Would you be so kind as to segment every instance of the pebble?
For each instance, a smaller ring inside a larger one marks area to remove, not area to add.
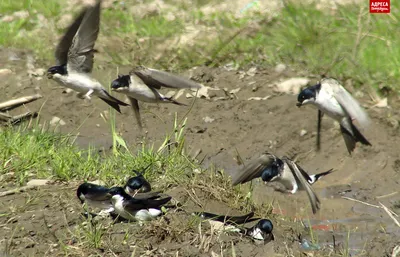
[[[281,82],[276,84],[276,89],[278,92],[287,93],[298,94],[300,91],[301,87],[305,86],[311,81],[307,78],[297,77],[294,77]]]
[[[286,67],[287,68],[285,64],[278,64],[275,68],[275,72],[280,73],[282,73],[285,69],[286,71]]]
[[[208,123],[212,123],[215,119],[211,118],[207,116],[203,118],[204,122]]]
[[[308,132],[306,130],[302,129],[300,132],[300,136],[302,137],[306,135]]]
[[[100,180],[93,180],[95,181],[91,181],[88,183],[97,184],[95,185],[100,185],[104,186],[105,184],[105,182]]]
[[[5,75],[12,74],[12,70],[8,69],[0,69],[0,75]]]
[[[33,179],[27,182],[27,186],[43,186],[47,184],[47,183],[51,181],[47,179]]]
[[[55,116],[51,119],[50,124],[50,125],[54,126],[55,125],[59,125],[63,126],[67,124],[60,118]]]

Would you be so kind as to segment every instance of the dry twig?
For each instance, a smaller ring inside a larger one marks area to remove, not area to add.
[[[342,198],[348,200],[356,202],[369,206],[377,208],[384,209],[382,206],[378,206],[378,205],[371,204],[355,199],[347,197],[342,196]],[[393,215],[397,217],[398,217],[398,214],[397,214],[392,211],[388,209],[391,213]]]
[[[17,99],[10,100],[2,103],[0,103],[0,109],[1,111],[10,110],[19,106],[36,100],[41,98],[43,97],[39,94],[35,94],[35,95],[21,97]]]
[[[399,221],[395,218],[393,214],[394,212],[392,211],[380,202],[379,203],[381,206],[389,216],[395,223],[399,228],[400,226],[400,225]]]

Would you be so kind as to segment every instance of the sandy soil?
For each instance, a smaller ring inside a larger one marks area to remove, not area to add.
[[[245,161],[255,158],[263,151],[268,150],[278,155],[287,155],[299,154],[298,160],[309,173],[321,172],[334,167],[335,172],[313,185],[322,200],[322,209],[314,216],[310,211],[307,197],[303,192],[289,197],[257,182],[254,194],[255,201],[269,203],[274,200],[274,207],[285,215],[294,218],[298,226],[301,219],[308,223],[308,218],[318,233],[320,246],[332,245],[334,235],[337,244],[343,243],[350,230],[349,244],[354,254],[366,249],[366,256],[386,256],[396,244],[400,243],[400,230],[383,210],[340,198],[344,196],[375,204],[381,202],[398,213],[394,206],[400,199],[399,189],[400,158],[397,123],[392,121],[400,119],[397,103],[390,103],[391,108],[373,108],[366,93],[358,93],[372,120],[372,127],[364,133],[373,146],[369,147],[358,145],[353,155],[349,156],[337,127],[329,118],[323,120],[322,151],[317,154],[315,147],[316,111],[311,108],[296,108],[296,95],[275,92],[270,85],[284,79],[305,75],[287,69],[280,73],[273,70],[257,70],[256,74],[243,75],[243,71],[229,71],[223,68],[213,69],[199,67],[185,73],[212,89],[208,91],[210,99],[197,99],[188,117],[186,138],[188,152],[202,151],[197,159],[204,159],[204,166],[213,164],[229,173],[238,168],[235,158],[237,150]],[[13,235],[13,254],[54,256],[64,254],[59,241],[74,246],[74,237],[69,231],[83,222],[79,216],[80,206],[75,198],[74,185],[55,185],[50,188],[4,197],[0,204],[0,213],[15,207],[14,216],[0,216],[1,223],[0,238],[4,238],[3,243]],[[42,94],[44,98],[25,107],[33,111],[41,110],[41,122],[49,122],[55,115],[67,123],[59,128],[63,133],[74,132],[80,125],[77,143],[84,148],[89,144],[107,149],[111,146],[110,128],[99,115],[109,109],[100,99],[94,99],[89,103],[77,98],[72,94],[62,94],[63,90],[54,82],[41,77],[29,76],[26,71],[27,54],[17,50],[0,49],[0,62],[13,72],[9,75],[1,75],[3,93],[0,97],[0,101],[36,93]],[[128,239],[128,243],[120,244],[126,229],[138,234],[138,228],[134,226],[124,227],[113,226],[114,233],[106,240],[118,256],[128,256],[132,250],[130,246],[136,243],[148,251],[149,256],[170,255],[180,249],[180,256],[210,256],[211,250],[207,252],[197,247],[196,230],[165,236],[159,231],[145,243],[143,238]],[[144,125],[147,131],[146,140],[159,146],[167,132],[172,130],[175,111],[180,118],[188,111],[189,107],[170,105],[142,104]],[[277,240],[265,246],[257,246],[245,239],[237,239],[238,256],[267,256],[266,250],[283,257],[288,255],[287,244],[295,253],[300,250],[295,232],[275,226]],[[141,137],[132,112],[129,108],[124,108],[121,115],[117,115],[118,130],[128,143],[139,146]],[[116,74],[105,69],[95,71],[94,75],[107,85]],[[183,214],[175,215],[170,214],[160,220],[172,226],[189,218]],[[185,98],[186,92],[177,100],[190,105],[193,98]],[[267,100],[255,101],[248,98],[271,96]],[[221,250],[216,244],[209,247],[218,254]],[[169,192],[176,197],[182,197],[183,193]],[[10,61],[9,56],[17,56],[19,60]],[[96,252],[103,256],[111,256],[111,253]],[[129,67],[122,67],[121,73],[129,71]],[[33,199],[33,204],[26,205],[27,199]],[[241,89],[234,94],[228,92],[234,89]],[[301,130],[308,131],[301,137]],[[301,217],[293,217],[296,212]],[[76,257],[82,254],[77,250]]]

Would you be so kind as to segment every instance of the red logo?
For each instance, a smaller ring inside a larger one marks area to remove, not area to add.
[[[390,0],[370,0],[370,13],[390,13]]]

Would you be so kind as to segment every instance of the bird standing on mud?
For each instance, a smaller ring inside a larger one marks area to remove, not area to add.
[[[170,196],[158,199],[151,194],[147,197],[143,196],[139,198],[133,197],[126,193],[122,187],[113,187],[108,192],[111,196],[111,201],[113,205],[115,211],[118,215],[127,220],[134,221],[148,221],[153,219],[162,214],[160,208],[171,200]]]
[[[98,81],[90,77],[93,68],[94,48],[94,44],[98,37],[100,20],[101,1],[97,1],[95,6],[85,8],[81,13],[69,27],[56,48],[55,55],[57,65],[49,68],[47,72],[47,77],[56,81],[63,86],[74,90],[78,92],[78,96],[90,100],[92,94],[97,96],[120,113],[120,105],[126,106],[129,105],[111,96]]]
[[[273,223],[268,219],[260,219],[253,227],[242,230],[244,231],[241,232],[246,234],[245,235],[249,236],[256,240],[259,240],[265,243],[267,243],[274,239],[274,236],[272,232],[273,230]]]
[[[319,178],[332,172],[332,170],[309,176],[300,166],[290,159],[285,156],[283,158],[279,158],[270,153],[266,152],[256,159],[252,161],[232,176],[232,181],[233,185],[242,184],[256,178],[261,177],[266,183],[275,181],[281,183],[289,193],[294,194],[299,190],[305,190],[309,198],[311,204],[312,210],[314,214],[320,209],[320,201],[317,196],[311,185],[316,182]]]
[[[111,200],[111,195],[107,192],[109,192],[109,188],[99,185],[87,182],[80,185],[77,190],[77,196],[81,203],[86,203],[89,207],[101,209],[101,213],[109,213],[113,211],[114,211]]]
[[[249,213],[245,215],[239,216],[235,216],[221,215],[205,212],[193,212],[192,214],[206,220],[210,220],[210,222],[217,222],[224,223],[224,225],[227,225],[226,230],[228,231],[237,232],[250,237],[258,241],[262,241],[265,243],[267,243],[274,239],[274,235],[272,234],[273,226],[272,222],[267,219],[263,219],[253,218],[254,212]],[[254,221],[255,220],[259,220],[255,225],[249,228],[243,228],[237,226],[245,223]]]
[[[365,145],[372,145],[362,134],[354,124],[353,121],[356,120],[360,125],[366,127],[369,123],[369,119],[366,113],[356,100],[351,95],[338,81],[332,78],[326,78],[321,80],[318,84],[303,89],[298,96],[298,101],[297,106],[300,107],[307,104],[312,104],[318,108],[317,145],[317,150],[320,150],[320,138],[321,120],[324,113],[325,113],[330,117],[339,122],[341,132],[345,142],[349,155],[355,148],[356,142],[360,142]]]
[[[178,102],[171,97],[167,97],[156,90],[162,87],[175,88],[179,89],[186,88],[199,89],[201,86],[197,83],[189,79],[166,72],[142,66],[138,66],[127,75],[119,75],[118,78],[113,81],[111,85],[113,91],[124,94],[128,97],[132,106],[139,128],[142,129],[142,125],[141,120],[138,101],[141,101],[151,103],[172,103],[178,105],[185,105]]]

